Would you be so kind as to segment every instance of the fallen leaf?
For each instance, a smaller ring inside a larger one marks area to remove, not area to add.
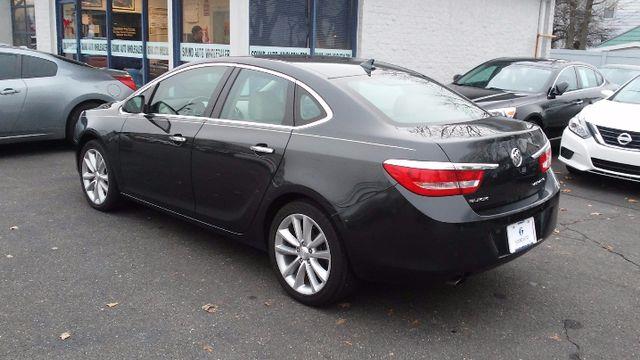
[[[567,211],[567,209],[565,208],[560,208],[560,211]]]
[[[563,188],[562,193],[571,193],[572,191],[573,190],[566,188],[568,189],[564,189]]]
[[[273,304],[273,300],[271,299],[270,299],[266,301],[265,300],[264,305],[268,307],[272,305]]]
[[[212,346],[208,344],[204,344],[203,346],[203,350],[210,353],[214,350]]]
[[[638,200],[633,198],[628,198],[627,202],[628,201],[630,203],[638,203]]]
[[[116,307],[119,303],[117,302],[113,302],[111,303],[107,303],[106,306],[110,308]]]
[[[342,325],[346,323],[346,319],[342,318],[340,318],[336,321],[336,325]]]
[[[68,332],[63,332],[59,337],[61,340],[65,340],[69,338],[70,336],[71,338],[71,334]]]
[[[611,250],[612,252],[614,248],[610,245],[606,245],[606,249],[611,252]]]
[[[343,303],[338,304],[339,307],[343,309],[349,309],[351,306],[351,304],[347,302],[343,302]]]
[[[8,229],[11,230],[17,230],[20,228],[17,226],[12,226]]]
[[[9,254],[8,255],[7,253],[6,258],[13,258],[13,255]]]
[[[344,340],[346,341],[343,341],[344,344],[348,346],[352,346],[354,344],[350,341]]]
[[[554,230],[554,234],[559,234],[560,232],[560,230],[556,229]]]
[[[205,311],[209,313],[214,313],[217,311],[218,307],[217,305],[211,304],[206,304],[201,307],[201,308]]]
[[[560,342],[562,341],[562,339],[557,333],[555,334],[554,335],[549,337],[550,339]]]
[[[599,216],[603,214],[598,212],[597,212],[593,212],[589,215],[595,216]]]

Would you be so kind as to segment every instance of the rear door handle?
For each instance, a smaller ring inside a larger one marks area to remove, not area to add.
[[[574,101],[574,104],[579,105],[583,104],[585,102],[583,101],[585,100],[582,99]]]
[[[180,134],[176,134],[176,135],[169,136],[169,139],[174,142],[180,144],[185,143],[187,139],[181,135]]]
[[[11,95],[16,94],[20,92],[20,90],[18,90],[11,88],[5,88],[4,90],[0,91],[0,95]]]
[[[274,153],[274,149],[270,148],[265,144],[256,144],[258,145],[251,146],[250,149],[257,153],[271,154]]]

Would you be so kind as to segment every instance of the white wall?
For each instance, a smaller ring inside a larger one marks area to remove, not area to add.
[[[55,53],[57,45],[55,11],[55,0],[35,0],[34,5],[36,28],[36,46],[38,50],[48,52]]]
[[[10,0],[0,0],[0,43],[12,45],[13,41],[12,32],[11,16],[10,9]]]
[[[358,49],[357,56],[361,58],[373,58],[399,64],[419,71],[442,82],[450,82],[454,74],[463,73],[489,59],[506,56],[519,56],[532,57],[534,53],[541,0],[457,0],[453,1],[435,0],[361,0],[359,4]]]

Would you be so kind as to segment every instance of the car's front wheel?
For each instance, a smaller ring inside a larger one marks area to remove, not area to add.
[[[288,294],[297,300],[307,305],[316,306],[326,305],[337,301],[346,296],[354,284],[354,279],[349,268],[347,258],[334,226],[325,214],[315,206],[307,202],[297,201],[285,205],[276,215],[271,226],[269,235],[269,250],[271,260],[279,281]]]
[[[120,194],[105,150],[101,143],[95,140],[91,140],[84,145],[81,151],[79,159],[80,163],[79,165],[82,188],[86,199],[90,205],[96,209],[103,211],[111,210],[116,207],[120,199]]]

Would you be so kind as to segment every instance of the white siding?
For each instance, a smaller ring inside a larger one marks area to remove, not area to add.
[[[610,37],[614,37],[632,29],[640,25],[640,0],[618,0],[618,4],[614,12],[614,17],[608,21],[608,26],[613,29],[612,36]]]
[[[433,0],[406,0],[400,1],[378,0],[361,0],[360,4],[358,57],[384,60],[414,69],[443,82],[450,82],[454,74],[462,73],[489,59],[506,56],[521,56],[530,57],[534,55],[541,0],[457,0],[453,1]]]
[[[37,41],[36,46],[38,50],[54,53],[56,52],[56,33],[55,10],[55,4],[54,0],[34,0],[34,6],[36,25],[36,39]]]
[[[10,9],[10,0],[0,0],[0,43],[12,45],[13,41],[12,34],[12,29]]]

